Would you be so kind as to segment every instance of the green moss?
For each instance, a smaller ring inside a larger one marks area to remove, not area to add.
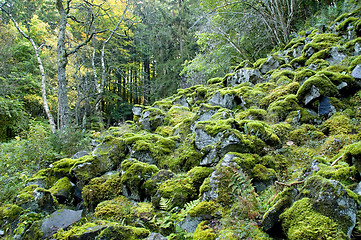
[[[325,59],[329,57],[329,54],[331,50],[331,48],[326,48],[326,49],[319,51],[318,52],[313,54],[305,63],[306,67],[307,66],[315,62],[316,60],[321,59]]]
[[[195,114],[191,112],[189,108],[182,106],[173,106],[166,114],[166,118],[164,119],[164,123],[167,125],[173,126],[173,127],[182,122],[186,119],[190,119],[194,117]]]
[[[266,182],[273,180],[277,178],[275,170],[271,168],[268,168],[260,164],[256,164],[252,171],[252,177],[256,180]]]
[[[333,84],[338,85],[343,82],[346,82],[348,85],[349,86],[353,85],[354,81],[354,79],[350,76],[345,73],[346,72],[342,73],[329,71],[321,71],[316,74],[319,75],[323,74],[329,78]]]
[[[288,140],[288,135],[291,129],[291,125],[287,123],[283,122],[282,122],[280,123],[279,123],[272,125],[272,127],[276,135],[278,136],[282,143]]]
[[[273,90],[265,97],[261,99],[260,104],[261,106],[266,108],[267,107],[273,102],[277,100],[278,98],[291,94],[296,94],[300,86],[301,85],[297,82],[293,82],[285,86],[284,85],[280,86]]]
[[[353,59],[349,66],[349,72],[352,72],[357,65],[361,64],[361,55],[356,57],[354,58],[356,59]]]
[[[307,69],[301,68],[303,69],[299,70],[295,73],[295,77],[294,80],[298,82],[302,82],[306,80],[310,77],[314,75],[315,75],[316,72],[310,69],[305,68]]]
[[[336,27],[336,31],[338,32],[342,32],[347,30],[347,27],[351,24],[352,24],[358,20],[360,19],[355,17],[354,17],[350,17],[348,18],[343,21]]]
[[[291,111],[297,110],[300,108],[298,104],[298,100],[296,95],[291,94],[283,97],[281,97],[276,101],[271,103],[268,108],[268,115],[267,115],[269,119],[275,122],[280,122],[284,120]]]
[[[289,63],[296,68],[297,67],[304,66],[306,61],[307,61],[307,58],[305,56],[301,56],[297,58],[295,58]]]
[[[240,129],[243,129],[244,133],[248,135],[253,135],[259,138],[267,144],[272,146],[276,146],[280,144],[281,143],[278,137],[274,132],[271,126],[266,123],[262,121],[252,120],[241,120],[243,121],[239,121],[239,125]]]
[[[238,112],[235,117],[236,117],[236,120],[242,120],[246,119],[253,120],[265,120],[266,114],[267,116],[267,111],[266,111],[263,109],[254,108],[250,108],[245,111]]]
[[[289,140],[293,141],[294,143],[298,145],[302,145],[309,141],[321,140],[321,139],[325,138],[325,136],[322,132],[318,131],[316,127],[310,124],[304,124],[299,128],[290,132],[289,135]]]
[[[278,70],[274,71],[271,75],[271,78],[275,80],[276,81],[280,79],[280,78],[284,76],[290,79],[294,79],[295,74],[294,71],[286,70]]]
[[[124,226],[120,224],[116,224],[116,225],[108,227],[99,234],[98,238],[101,239],[118,239],[137,240],[141,240],[146,238],[150,235],[150,231],[144,228],[139,228],[127,226]]]
[[[69,199],[71,195],[72,195],[74,187],[74,185],[70,182],[69,178],[65,177],[60,179],[49,189],[49,190],[52,195],[55,196],[59,195],[64,196],[68,196]]]
[[[8,222],[12,222],[16,220],[24,210],[24,209],[16,205],[12,204],[7,204],[5,205],[0,207],[0,220],[2,221],[6,220]],[[1,223],[0,226],[2,225]]]
[[[187,172],[187,175],[191,180],[193,184],[194,188],[198,190],[202,184],[205,178],[207,178],[213,171],[213,169],[208,167],[202,167],[198,166],[191,169],[191,170]]]
[[[191,178],[187,177],[180,176],[166,181],[161,184],[158,190],[159,190],[160,197],[167,199],[171,199],[171,206],[174,207],[183,207],[185,203],[195,199],[197,195],[197,190],[194,188],[193,183]]]
[[[259,59],[254,63],[254,67],[257,68],[258,68],[262,65],[267,61],[267,58],[261,58]]]
[[[122,185],[121,180],[117,173],[113,175],[94,178],[88,183],[90,184],[85,185],[82,192],[82,196],[84,200],[84,205],[88,207],[92,211],[97,205],[99,203],[103,201],[111,199],[118,196],[122,194]]]
[[[134,206],[132,207],[130,211],[131,211],[131,215],[132,217],[135,221],[140,220],[141,220],[144,222],[146,222],[152,220],[156,213],[152,203],[146,202],[141,202]]]
[[[214,216],[214,215],[219,208],[220,206],[213,201],[202,201],[204,202],[200,202],[200,203],[189,210],[188,213],[191,217],[198,217],[204,215]]]
[[[202,160],[203,154],[198,151],[195,149],[194,140],[194,134],[189,134],[181,144],[175,151],[172,158],[168,161],[168,165],[167,166],[173,171],[179,172],[180,171],[187,171],[191,169],[196,166],[198,166],[201,160]]]
[[[209,223],[206,221],[204,221],[199,224],[198,225],[195,232],[194,231],[193,240],[214,240],[218,237],[217,236],[213,229],[207,225]]]
[[[99,203],[95,209],[95,216],[102,219],[119,221],[126,218],[130,213],[133,206],[133,204],[126,197],[122,196],[119,196],[111,200],[104,201],[100,203]]]
[[[79,239],[82,234],[83,236],[83,234],[93,230],[94,229],[99,227],[100,225],[97,223],[88,222],[88,223],[83,224],[78,226],[78,225],[72,227],[68,230],[66,230],[66,231],[62,229],[58,230],[56,234],[53,235],[53,238],[60,240],[77,239]]]
[[[16,204],[17,203],[19,205],[32,201],[35,199],[34,194],[33,195],[34,190],[38,188],[36,185],[30,185],[28,186],[27,186],[23,189],[20,192],[17,196]]]
[[[323,164],[319,164],[319,170],[316,174],[326,178],[336,180],[348,185],[353,183],[355,181],[351,180],[356,178],[358,173],[356,167],[352,166],[351,167],[347,166],[338,165],[334,166],[331,167]]]
[[[212,78],[207,81],[208,86],[209,85],[222,83],[223,82],[223,78],[217,77],[216,78]]]
[[[224,131],[233,129],[233,127],[236,123],[234,119],[226,119],[228,120],[209,121],[201,121],[196,123],[195,129],[201,129],[205,131],[208,134],[212,136],[215,136],[219,133],[224,132]]]
[[[309,92],[313,85],[319,89],[321,97],[322,96],[334,96],[338,94],[338,92],[337,88],[330,80],[327,76],[323,74],[319,74],[311,77],[301,86],[297,93],[297,97],[298,99],[303,101],[305,97]]]
[[[318,239],[348,239],[347,235],[339,229],[339,227],[332,219],[321,214],[312,209],[312,200],[308,198],[303,198],[293,204],[291,208],[290,208],[280,215],[280,219],[282,220],[282,225],[284,230],[287,234],[288,239],[292,240],[305,239],[315,240]]]
[[[291,41],[282,49],[286,50],[289,49],[291,50],[298,47],[299,45],[303,45],[305,42],[305,38],[303,37],[301,38],[295,38],[291,39]]]
[[[353,129],[353,126],[351,121],[349,117],[343,113],[335,113],[332,117],[328,119],[322,124],[322,128],[323,132],[328,135],[345,134],[351,133]]]
[[[155,174],[160,171],[156,166],[134,160],[124,160],[121,166],[123,173],[121,177],[121,183],[126,187],[128,194],[134,194],[134,197],[138,197],[141,199],[134,199],[137,200],[144,200],[146,191],[145,186],[145,182],[151,178]]]

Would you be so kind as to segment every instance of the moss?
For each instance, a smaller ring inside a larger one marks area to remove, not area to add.
[[[322,96],[334,96],[338,94],[338,92],[337,88],[330,80],[326,75],[322,74],[318,75],[316,75],[309,78],[300,88],[297,93],[297,97],[298,99],[303,101],[305,97],[309,92],[311,90],[312,86],[314,86],[319,89],[321,97]]]
[[[95,209],[95,216],[102,219],[119,221],[124,219],[129,215],[131,211],[130,211],[133,206],[133,204],[126,197],[122,196],[119,196],[111,200],[104,201],[100,203],[99,203]]]
[[[72,227],[68,230],[59,229],[53,236],[53,238],[60,240],[77,239],[78,239],[84,234],[94,229],[99,227],[100,225],[97,223],[88,222],[88,223],[83,224],[78,226],[78,225]]]
[[[309,141],[321,140],[321,139],[325,138],[325,136],[322,132],[318,131],[316,127],[312,125],[308,124],[304,124],[299,128],[290,132],[289,135],[289,139],[298,145],[302,145]]]
[[[360,46],[361,44],[361,38],[358,38],[351,40],[344,44],[343,46],[347,51],[351,56],[353,54],[355,49],[355,45],[358,43]],[[361,21],[360,22],[361,24]]]
[[[278,70],[274,71],[271,75],[271,78],[275,80],[276,81],[280,79],[280,78],[284,76],[290,79],[293,79],[295,75],[294,71],[286,70]]]
[[[218,237],[217,236],[213,229],[207,225],[209,223],[206,221],[204,221],[199,224],[198,225],[195,232],[194,231],[193,240],[214,240]]]
[[[357,65],[361,64],[361,55],[356,57],[355,57],[349,65],[349,72],[352,72]]]
[[[195,199],[197,195],[197,191],[194,187],[191,178],[182,176],[181,176],[166,181],[161,184],[158,190],[159,190],[160,197],[167,199],[171,199],[171,206],[174,207],[183,207],[185,203]]]
[[[284,229],[287,234],[288,239],[292,240],[295,239],[330,239],[348,239],[347,235],[339,229],[338,225],[330,218],[319,213],[312,209],[312,200],[308,198],[303,198],[293,204],[291,208],[290,208],[280,215],[280,219],[282,220],[282,225]]]
[[[328,135],[345,134],[351,133],[353,129],[353,126],[351,121],[349,117],[343,113],[335,113],[332,117],[326,120],[322,125],[322,131],[326,134]]]
[[[233,127],[236,123],[234,119],[226,119],[228,120],[209,121],[201,121],[196,124],[195,129],[201,129],[205,131],[208,134],[212,136],[216,136],[219,133],[224,132],[224,131],[233,129],[235,127]]]
[[[351,24],[352,24],[358,20],[360,19],[355,17],[354,17],[350,17],[348,18],[343,21],[336,27],[336,31],[338,32],[342,32],[347,30],[347,27]]]
[[[222,83],[223,82],[223,78],[217,77],[216,78],[212,78],[207,81],[208,86],[209,85]]]
[[[187,172],[187,175],[191,180],[195,189],[198,191],[204,180],[206,178],[213,172],[212,168],[206,167],[202,167],[198,166],[191,169],[191,170]]]
[[[259,59],[253,64],[255,68],[258,68],[262,65],[267,61],[267,58],[261,58]]]
[[[67,197],[68,200],[70,200],[73,193],[74,187],[74,185],[70,182],[69,178],[65,177],[60,179],[49,189],[50,193],[54,196],[58,196]]]
[[[313,54],[305,63],[306,67],[307,66],[313,63],[318,59],[325,59],[329,57],[329,54],[331,50],[331,48],[326,48],[326,49],[319,51],[318,52]]]
[[[260,104],[261,106],[266,108],[267,107],[273,102],[277,100],[278,98],[291,94],[296,94],[300,86],[301,85],[297,82],[293,82],[285,86],[284,85],[280,86],[273,90],[265,97],[261,99]]]
[[[346,72],[342,73],[330,71],[321,71],[317,73],[317,75],[321,75],[322,74],[326,76],[330,79],[333,84],[338,85],[342,83],[343,82],[345,82],[349,85],[347,86],[352,86],[354,82],[354,79],[350,76],[345,73]]]
[[[82,195],[84,201],[84,205],[88,207],[92,211],[97,205],[99,203],[103,201],[111,199],[118,196],[122,194],[122,185],[120,177],[116,174],[113,175],[94,178],[83,188]]]
[[[146,191],[144,183],[148,180],[155,174],[160,171],[156,166],[134,160],[124,160],[121,166],[123,173],[121,176],[121,182],[125,187],[128,193],[134,195],[133,197],[138,198],[140,198],[134,200],[144,200]]]
[[[132,218],[136,221],[139,220],[143,221],[144,222],[151,221],[155,215],[156,213],[152,203],[146,202],[141,202],[134,206],[130,209]]]
[[[257,164],[252,170],[252,177],[256,180],[266,182],[271,181],[277,178],[275,170],[271,168],[268,168],[260,164]]]
[[[295,68],[297,68],[305,65],[305,63],[307,60],[308,59],[304,56],[300,56],[300,57],[295,58],[290,62],[290,66],[291,65]]]
[[[314,75],[315,75],[316,72],[310,69],[306,69],[302,68],[303,69],[298,71],[295,73],[295,77],[294,80],[298,82],[303,82],[309,78],[310,77]]]
[[[174,106],[166,113],[166,117],[164,120],[164,124],[168,125],[173,126],[173,127],[187,119],[193,118],[195,114],[191,112],[189,108],[182,106]]]
[[[149,111],[151,112],[150,117],[151,119],[157,115],[162,115],[167,111],[173,106],[172,101],[164,99],[163,100],[157,101],[153,103],[152,108],[146,107],[146,109],[142,112]]]
[[[267,116],[267,111],[266,111],[263,109],[254,108],[250,108],[245,111],[240,111],[242,112],[237,113],[236,118],[238,120],[242,120],[246,119],[251,120],[265,120],[266,114]]]
[[[240,130],[241,129],[243,129],[245,134],[253,135],[259,138],[267,144],[273,146],[277,146],[281,143],[278,137],[274,132],[270,125],[262,121],[252,120],[241,120],[243,121],[239,121]]]
[[[150,234],[150,231],[144,228],[139,228],[127,226],[124,226],[120,224],[116,224],[116,225],[108,227],[99,234],[98,238],[101,239],[120,239],[135,240],[139,240],[147,238]]]
[[[209,216],[214,216],[214,215],[219,208],[220,206],[213,201],[204,201],[202,202],[201,202],[189,210],[188,213],[191,217],[196,217],[208,215]]]
[[[167,166],[173,171],[187,171],[191,169],[196,166],[198,166],[202,159],[204,154],[201,153],[195,149],[194,140],[194,134],[189,134],[181,144],[175,151],[173,155],[175,157],[168,161],[168,165]]]
[[[19,192],[19,193],[16,198],[17,198],[16,203],[19,205],[32,201],[35,199],[33,192],[38,188],[36,185],[30,185],[28,186],[27,186]]]
[[[314,36],[312,41],[305,46],[303,50],[303,54],[310,48],[314,49],[317,52],[323,49],[325,49],[332,46],[340,40],[341,38],[336,35],[337,34],[328,33],[324,33],[322,34],[318,34]]]
[[[271,103],[268,108],[268,115],[267,115],[269,119],[275,122],[280,122],[284,120],[291,111],[298,110],[299,108],[297,96],[293,94],[289,94],[289,95],[282,97],[281,97],[276,101]]]
[[[24,210],[24,209],[18,206],[18,205],[11,204],[7,204],[5,205],[0,207],[0,220],[2,221],[6,220],[8,222],[12,222],[16,220]],[[0,225],[1,227],[1,223]]]
[[[317,171],[317,175],[319,175],[326,178],[335,180],[339,181],[344,184],[349,185],[355,182],[351,179],[356,179],[358,174],[356,167],[352,166],[351,167],[347,166],[338,165],[334,166],[331,167],[323,164],[319,164],[318,167],[319,167],[319,171]]]
[[[283,49],[285,50],[289,49],[291,50],[299,46],[299,45],[303,45],[305,42],[305,38],[303,37],[301,38],[295,38],[291,39],[291,40]]]
[[[283,122],[279,123],[272,125],[272,127],[275,133],[279,138],[281,141],[282,142],[286,142],[284,141],[288,140],[288,135],[291,129],[291,125],[287,123]]]

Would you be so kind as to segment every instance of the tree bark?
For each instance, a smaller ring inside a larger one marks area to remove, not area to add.
[[[70,119],[69,114],[69,109],[67,91],[66,67],[68,62],[66,50],[65,45],[65,34],[67,22],[67,17],[71,0],[67,0],[67,10],[64,9],[63,2],[62,0],[56,0],[56,6],[58,11],[60,15],[59,28],[57,47],[57,51],[58,61],[57,65],[58,69],[58,105],[60,117],[60,129],[63,129],[67,127]]]

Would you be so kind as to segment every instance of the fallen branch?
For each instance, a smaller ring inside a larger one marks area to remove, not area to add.
[[[332,166],[333,166],[341,159],[343,159],[341,158],[345,155],[343,154],[335,160],[331,165]]]

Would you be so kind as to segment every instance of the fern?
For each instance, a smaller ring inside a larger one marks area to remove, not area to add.
[[[160,202],[160,209],[164,210],[165,211],[169,211],[172,207],[173,203],[172,205],[172,200],[174,199],[169,199],[161,197]]]
[[[194,200],[190,202],[185,204],[184,210],[186,213],[190,210],[196,206],[200,203],[200,200],[198,199],[196,200]]]

